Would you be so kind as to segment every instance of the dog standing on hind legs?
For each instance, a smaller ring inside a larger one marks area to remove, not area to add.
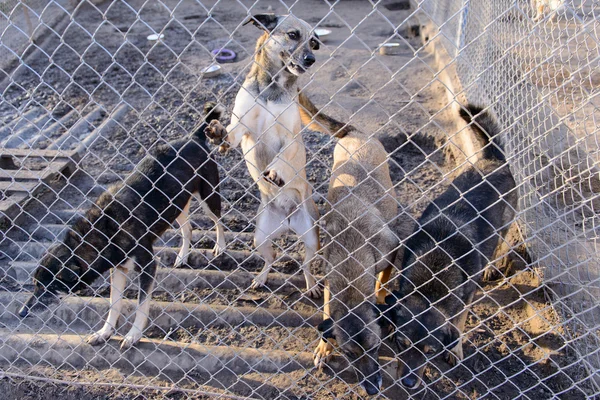
[[[205,133],[223,154],[230,148],[241,146],[249,172],[259,189],[261,196],[261,204],[257,215],[254,239],[255,248],[265,261],[264,269],[254,279],[251,288],[257,288],[265,284],[275,258],[273,243],[283,232],[291,229],[299,236],[305,247],[305,255],[302,266],[309,296],[320,297],[321,291],[310,271],[310,263],[319,248],[318,210],[312,196],[312,189],[306,178],[306,152],[301,134],[301,120],[298,106],[296,102],[297,80],[315,61],[313,51],[319,48],[318,38],[307,23],[291,15],[281,16],[270,14],[260,14],[252,17],[243,24],[252,23],[266,32],[257,41],[253,65],[236,97],[231,122],[225,129],[218,121],[212,121]]]
[[[153,251],[153,244],[177,219],[181,228],[183,240],[178,262],[185,260],[189,252],[191,229],[188,218],[191,197],[196,196],[207,214],[216,224],[217,242],[214,250],[217,254],[225,249],[224,229],[219,220],[221,215],[221,200],[218,188],[220,182],[217,165],[209,155],[204,132],[207,124],[203,123],[191,137],[156,146],[136,167],[124,182],[111,186],[82,217],[78,218],[66,233],[62,242],[51,247],[43,257],[34,273],[34,293],[20,309],[19,316],[26,317],[30,312],[46,308],[51,304],[57,302],[59,293],[72,292],[87,287],[105,272],[111,270],[110,308],[106,322],[102,328],[86,340],[93,346],[107,341],[114,333],[121,313],[123,293],[127,283],[127,274],[133,270],[139,273],[139,290],[136,316],[131,328],[122,340],[121,349],[130,348],[140,340],[148,320],[150,301],[157,267]],[[213,103],[205,105],[206,120],[219,119],[223,111]]]

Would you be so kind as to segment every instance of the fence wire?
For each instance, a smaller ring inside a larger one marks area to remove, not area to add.
[[[385,398],[593,398],[599,396],[599,267],[596,245],[598,174],[599,5],[594,0],[471,1],[467,0],[295,1],[151,0],[6,0],[0,2],[0,229],[0,341],[1,387],[8,398],[213,398],[362,398],[378,392]],[[496,135],[508,164],[480,161],[494,151],[482,149],[481,129]],[[229,132],[224,145],[214,129],[205,138],[205,127],[216,117]],[[379,271],[393,262],[389,282]],[[207,118],[206,102],[218,105]],[[320,118],[318,110],[342,123]]]

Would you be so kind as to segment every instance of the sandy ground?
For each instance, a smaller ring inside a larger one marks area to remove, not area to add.
[[[62,211],[85,208],[96,196],[85,191],[96,184],[107,185],[125,177],[158,138],[176,139],[191,131],[198,122],[204,102],[215,99],[230,107],[249,64],[259,30],[239,26],[248,13],[245,3],[222,1],[210,9],[211,19],[200,3],[192,1],[132,2],[104,2],[96,8],[82,3],[61,41],[51,37],[46,44],[54,49],[52,65],[42,56],[26,60],[31,69],[21,69],[17,82],[8,85],[0,103],[0,121],[9,124],[18,111],[40,106],[58,119],[75,110],[77,115],[84,115],[96,106],[102,107],[95,127],[121,103],[131,109],[116,128],[100,138],[79,164],[81,171],[73,176],[52,205],[33,205],[30,219],[25,218],[20,230],[11,230],[2,244],[6,249],[10,240],[35,241],[28,233],[38,220],[60,223],[56,216]],[[380,138],[390,154],[390,165],[399,201],[407,212],[400,222],[409,224],[449,182],[454,165],[444,159],[445,138],[452,130],[452,115],[445,111],[446,99],[443,85],[437,81],[427,53],[417,52],[421,40],[407,33],[409,10],[398,10],[402,2],[382,1],[376,10],[366,1],[342,1],[333,9],[319,1],[296,2],[290,11],[307,22],[334,31],[317,54],[317,64],[300,81],[311,98],[328,113]],[[556,326],[555,314],[542,289],[534,269],[524,269],[526,261],[511,253],[512,277],[483,287],[467,321],[464,363],[452,369],[442,361],[436,361],[426,369],[427,387],[411,394],[396,384],[386,388],[383,394],[389,398],[517,398],[583,398],[590,388],[580,381],[587,376]],[[68,399],[131,398],[162,398],[166,392],[140,388],[146,385],[192,389],[263,398],[360,398],[364,395],[351,372],[336,377],[329,371],[302,370],[271,375],[259,371],[243,376],[224,376],[146,377],[114,370],[74,370],[41,366],[18,371],[73,382],[113,382],[116,387],[64,385],[13,378],[0,379],[0,388],[8,398],[63,398]],[[259,327],[243,325],[229,328],[177,329],[168,337],[179,344],[199,343],[249,348],[312,351],[318,338],[314,327]],[[308,299],[296,290],[254,291],[241,296],[238,290],[213,289],[154,294],[155,300],[289,309],[318,314],[321,303]],[[238,150],[226,156],[217,156],[221,167],[223,203],[229,232],[252,232],[252,217],[258,205],[258,192],[251,182]],[[308,179],[316,191],[319,208],[323,211],[334,142],[309,130],[304,135],[309,160]],[[210,64],[209,52],[224,45],[238,53],[235,63],[222,65],[225,73],[215,78],[201,79],[199,69]],[[381,57],[375,50],[378,44],[393,36],[402,45],[398,56]],[[250,12],[288,12],[280,1],[259,1]],[[277,243],[291,256],[300,256],[302,249],[290,236]],[[43,148],[77,121],[74,117],[37,147]],[[297,263],[278,263],[276,270],[285,274],[297,274]],[[174,390],[165,395],[169,398],[206,398],[202,395]],[[160,339],[166,333],[161,327],[148,329],[147,337]],[[166,39],[157,43],[145,39],[156,30],[164,33]],[[240,241],[231,248],[250,251],[250,241]],[[194,247],[211,248],[212,241],[204,237]],[[394,350],[385,344],[381,355],[392,356]],[[194,217],[195,228],[211,229]],[[142,385],[131,389],[119,385],[124,384]],[[243,264],[238,268],[257,271]],[[208,9],[214,2],[202,1]]]

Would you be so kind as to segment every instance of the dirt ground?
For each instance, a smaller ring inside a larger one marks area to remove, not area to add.
[[[123,103],[130,109],[114,128],[98,139],[79,164],[80,171],[58,185],[60,194],[47,196],[31,207],[31,219],[5,236],[11,240],[35,241],[27,230],[38,222],[58,225],[62,211],[85,209],[94,198],[93,185],[105,186],[122,179],[160,138],[170,140],[184,136],[198,124],[204,102],[215,99],[230,109],[250,62],[259,31],[250,26],[239,26],[249,12],[288,13],[286,3],[294,14],[313,25],[333,31],[316,54],[317,64],[300,80],[310,98],[326,112],[380,138],[386,148],[398,199],[407,213],[399,217],[398,224],[411,224],[431,199],[449,184],[455,165],[444,157],[447,135],[453,133],[453,117],[447,109],[445,90],[430,65],[431,55],[419,50],[421,40],[411,32],[410,10],[405,10],[402,1],[381,1],[375,11],[370,2],[346,0],[331,8],[326,3],[314,0],[298,2],[259,1],[247,10],[251,3],[173,0],[155,1],[132,0],[125,2],[102,2],[95,7],[83,2],[73,16],[73,22],[61,37],[49,37],[45,45],[52,50],[52,64],[47,57],[26,57],[28,68],[18,67],[18,80],[8,85],[0,102],[0,121],[6,124],[29,107],[42,107],[58,120],[75,110],[75,116],[36,146],[43,149],[98,105],[101,111],[90,124],[95,127]],[[412,394],[393,382],[385,387],[383,395],[388,398],[514,399],[581,398],[592,392],[576,354],[569,348],[550,302],[525,254],[513,252],[510,256],[511,276],[483,286],[468,318],[464,362],[452,369],[440,359],[425,369],[426,387]],[[350,370],[336,376],[332,371],[300,370],[275,374],[258,371],[241,376],[224,373],[209,376],[194,372],[183,376],[147,376],[115,370],[53,368],[47,365],[31,366],[20,365],[5,370],[63,381],[51,383],[12,376],[0,378],[0,398],[123,399],[208,398],[216,395],[265,398],[361,399],[364,395]],[[232,327],[207,326],[166,331],[164,327],[150,326],[147,338],[167,338],[183,347],[188,343],[311,353],[317,342],[317,330],[307,324],[299,327],[277,326],[260,327],[243,324]],[[306,298],[300,291],[288,288],[242,291],[217,288],[155,293],[154,300],[186,303],[296,310],[308,314],[319,313],[322,302]],[[253,230],[252,219],[259,202],[258,192],[251,182],[238,150],[226,156],[216,155],[221,168],[224,217],[228,231],[238,237],[229,250],[251,251],[252,247],[247,233]],[[304,135],[309,161],[307,171],[321,214],[324,209],[334,141],[308,130]],[[224,46],[237,52],[235,63],[223,64],[224,74],[202,80],[199,70],[211,64],[210,51]],[[298,259],[304,251],[291,236],[277,242],[280,251]],[[379,56],[375,48],[391,37],[402,44],[398,56]],[[298,263],[289,260],[275,266],[281,274],[298,274]],[[212,239],[204,237],[193,245],[197,248],[212,248]],[[152,43],[145,38],[156,31],[166,35],[162,41]],[[195,229],[211,229],[202,219],[193,217]],[[249,263],[236,268],[256,273],[260,266]],[[380,355],[393,358],[394,350],[387,342]],[[226,268],[215,260],[208,268]],[[67,382],[88,382],[92,385],[76,386]],[[165,256],[160,259],[167,267],[171,259]],[[315,265],[315,272],[322,274],[321,266]],[[106,290],[95,295],[107,296]]]

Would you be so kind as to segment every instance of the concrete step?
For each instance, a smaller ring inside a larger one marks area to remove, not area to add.
[[[32,228],[31,236],[31,240],[40,242],[47,241],[54,242],[63,238],[70,226],[66,224],[44,224]],[[249,232],[234,232],[226,231],[225,234],[226,241],[228,245],[232,244],[236,245],[251,246],[253,241],[253,234]],[[181,238],[180,229],[168,229],[156,242],[156,246],[168,246],[175,247],[181,244]],[[208,239],[214,243],[216,240],[216,232],[213,230],[193,230],[192,239],[192,243],[204,242]]]
[[[187,265],[195,269],[202,269],[210,267],[222,270],[233,270],[241,267],[247,270],[252,271],[260,270],[264,266],[264,261],[258,253],[250,251],[228,249],[218,257],[214,258],[211,249],[191,249]],[[37,262],[41,259],[47,250],[54,243],[50,242],[20,241],[15,241],[10,243],[5,251],[5,255],[13,261]],[[154,250],[155,256],[160,258],[160,264],[167,266],[173,266],[180,248],[172,247],[168,247],[154,246]],[[292,257],[282,254],[278,262],[287,263],[296,263],[298,268],[302,265],[299,257]]]
[[[242,307],[174,302],[151,301],[148,329],[156,328],[165,333],[178,328],[191,328],[206,329],[210,327],[223,328],[235,328],[248,325],[266,327],[316,327],[322,320],[322,314],[302,312],[291,309],[277,309],[262,307]],[[16,313],[30,296],[28,292],[12,292],[0,291],[0,323],[5,327],[11,326],[20,329],[26,328],[34,331],[44,328],[58,333],[70,330],[88,334],[101,328],[109,311],[110,306],[108,298],[67,296],[49,310],[32,313],[26,318],[22,319]],[[126,333],[130,328],[137,305],[136,301],[124,300],[123,312],[119,327],[119,333]]]
[[[158,267],[156,278],[155,293],[166,292],[174,294],[185,290],[202,289],[245,290],[250,286],[256,274],[240,269],[232,271],[226,271],[202,269],[179,269]],[[265,290],[268,291],[305,289],[305,279],[298,268],[298,273],[294,275],[279,273],[270,273]],[[37,267],[36,262],[12,262],[7,268],[6,275],[20,285],[31,285],[33,272]],[[98,279],[92,286],[98,290],[109,286],[108,272],[105,279]]]
[[[82,208],[72,209],[68,209],[56,210],[46,213],[40,221],[40,224],[70,224],[78,217],[84,215],[87,209]],[[232,215],[235,213],[229,213],[222,216],[221,219],[227,230],[235,232],[254,232],[254,225],[249,221],[245,220],[241,220],[240,216]],[[199,229],[214,230],[214,224],[211,219],[200,212],[190,214],[190,219],[194,228]]]
[[[43,365],[59,365],[63,368],[79,370],[86,369],[99,370],[116,369],[125,374],[135,373],[140,375],[153,376],[164,374],[174,380],[184,376],[198,376],[198,380],[208,375],[207,380],[224,373],[238,375],[253,373],[265,374],[278,373],[289,373],[300,370],[310,373],[314,370],[312,352],[293,352],[281,350],[182,343],[163,340],[144,339],[136,346],[124,352],[120,351],[118,337],[109,340],[106,344],[94,347],[87,344],[84,336],[74,333],[57,334],[41,331],[37,332],[23,331],[17,333],[13,330],[4,328],[0,332],[0,365],[9,366],[15,364],[28,366]],[[384,386],[393,386],[397,365],[396,361],[386,357],[380,357]],[[342,374],[352,369],[343,357],[335,356],[328,362],[328,366],[335,374]]]

